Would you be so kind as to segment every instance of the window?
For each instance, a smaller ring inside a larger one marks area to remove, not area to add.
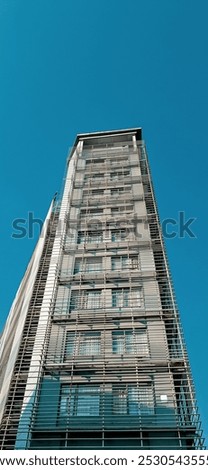
[[[131,256],[129,257],[126,255],[122,256],[116,256],[111,258],[111,264],[112,270],[116,271],[117,270],[134,269],[138,269],[138,256]]]
[[[102,165],[105,161],[105,159],[103,158],[95,158],[97,159],[93,159],[92,158],[91,163],[96,164],[102,163]]]
[[[101,271],[102,269],[102,258],[97,258],[96,257],[92,258],[76,259],[75,264],[74,270],[74,274],[80,273],[97,272]]]
[[[110,173],[110,179],[113,181],[117,181],[119,178],[119,173],[115,172],[111,172],[113,173]]]
[[[119,167],[124,164],[126,165],[128,162],[128,158],[127,160],[126,156],[121,156],[118,158],[114,157],[112,158],[114,159],[110,160],[109,161],[112,167],[113,166],[117,166]]]
[[[104,189],[94,189],[91,191],[91,195],[94,196],[99,196],[104,194]]]
[[[65,349],[64,357],[65,361],[74,355],[100,355],[100,345],[101,333],[95,331],[89,332],[67,332],[66,336]]]
[[[70,307],[70,311],[73,310],[75,310],[81,308],[81,291],[80,293],[77,291],[73,291],[71,292]]]
[[[87,333],[82,333],[80,337],[79,352],[80,355],[96,355],[100,354],[100,336],[101,336],[100,332],[85,332]]]
[[[102,232],[92,231],[90,232],[88,232],[88,243],[99,243],[103,241],[103,234]]]
[[[71,295],[70,306],[70,310],[74,310],[84,308],[82,309],[87,309],[100,308],[101,304],[101,290],[95,289],[97,290],[90,290],[88,291],[84,290],[76,291],[72,291]]]
[[[85,266],[85,271],[88,272],[98,272],[102,271],[102,258],[98,258],[94,257],[95,258],[86,259]]]
[[[117,289],[119,290],[113,289],[112,292],[112,306],[115,307],[128,307],[129,303],[129,289],[127,288],[125,289]]]
[[[131,212],[133,212],[134,206],[131,204],[123,206],[122,205],[118,207],[115,207],[111,208],[111,214],[122,213],[120,212],[125,212],[125,214]]]
[[[85,302],[86,308],[91,309],[96,308],[100,308],[101,300],[101,290],[96,290],[94,291],[87,291],[85,297],[86,297]]]
[[[91,214],[93,216],[99,215],[103,213],[103,209],[101,208],[90,208],[92,209],[87,208],[89,209],[84,209],[80,211],[81,218],[82,217],[86,215],[90,215]]]
[[[79,231],[78,234],[77,243],[80,244],[86,242],[86,232],[83,232]]]
[[[98,196],[103,196],[104,194],[104,189],[93,189],[89,191],[87,190],[83,192],[83,197],[84,199],[82,200],[86,200],[89,196],[91,198],[95,196],[96,198],[96,196],[100,197]]]
[[[139,263],[138,256],[130,256],[128,262],[130,270],[131,269],[138,269],[139,267]]]
[[[105,161],[105,159],[103,158],[96,158],[92,159],[86,160],[86,165],[93,164],[97,164],[102,163],[102,165]]]
[[[120,241],[125,240],[125,239],[127,235],[127,231],[124,229],[119,229],[117,230],[111,230],[111,240],[112,242],[116,242]]]
[[[100,180],[104,178],[104,173],[96,173],[92,175],[92,180],[96,180],[94,179],[99,180]]]
[[[128,256],[119,256],[117,257],[112,257],[111,260],[111,264],[112,270],[120,270],[127,269],[128,267]]]
[[[98,243],[102,242],[103,238],[103,232],[99,231],[89,231],[87,232],[81,231],[78,232],[78,237],[77,242],[78,244],[85,243]]]
[[[104,173],[96,173],[94,174],[87,175],[84,177],[84,181],[86,182],[90,181],[91,182],[99,181],[103,180],[104,176]]]
[[[142,292],[141,287],[137,288],[130,289],[128,288],[112,289],[112,307],[141,307],[142,302],[141,301]]]
[[[100,391],[99,386],[73,385],[71,386],[67,384],[62,386],[61,391],[59,414],[60,417],[75,416],[99,416],[100,410]]]
[[[130,186],[124,186],[122,187],[111,189],[111,195],[119,195],[125,193],[130,192],[131,188]]]
[[[154,414],[154,402],[153,389],[151,384],[146,385],[142,385],[138,387],[135,385],[113,385],[113,414],[119,415],[123,414],[132,415],[150,415]]]
[[[130,176],[130,172],[131,171],[128,170],[124,171],[112,172],[110,175],[110,179],[113,181],[118,181],[126,177]]]
[[[112,332],[112,347],[113,353],[120,354],[135,354],[141,356],[149,356],[149,351],[147,333],[146,329],[138,329],[134,331],[132,330],[121,330]]]

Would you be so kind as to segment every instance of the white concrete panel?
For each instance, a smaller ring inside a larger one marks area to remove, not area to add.
[[[1,342],[1,355],[5,344],[8,340],[10,333],[11,324],[14,316],[18,314],[18,323],[16,326],[16,331],[13,342],[5,373],[5,377],[1,391],[0,398],[0,419],[1,421],[8,393],[13,370],[21,341],[23,328],[25,322],[30,301],[33,290],[35,280],[44,245],[48,222],[50,218],[52,209],[52,204],[51,204],[45,221],[35,250],[21,285],[17,293],[8,318]],[[19,297],[21,294],[24,298],[23,302],[18,305]],[[16,309],[20,309],[18,313]]]
[[[57,282],[57,274],[59,266],[58,260],[61,255],[62,247],[64,242],[67,226],[67,214],[69,210],[70,198],[73,188],[73,182],[77,158],[77,151],[76,148],[69,162],[65,186],[60,211],[59,220],[61,223],[59,227],[59,233],[56,233],[52,253],[51,261],[49,267],[48,274],[39,319],[30,367],[25,392],[20,420],[18,430],[16,442],[16,448],[26,448],[33,408],[36,396],[37,388],[39,383],[40,371],[43,361],[46,344],[46,337],[49,325],[49,321],[51,313],[51,307],[55,294]]]

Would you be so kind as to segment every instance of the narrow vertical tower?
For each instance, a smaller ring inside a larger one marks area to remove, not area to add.
[[[12,306],[1,340],[1,389],[0,440],[2,449],[194,449],[204,449],[190,370],[168,267],[141,129],[131,129],[78,135],[69,158],[64,191],[59,203],[52,203],[36,248]]]

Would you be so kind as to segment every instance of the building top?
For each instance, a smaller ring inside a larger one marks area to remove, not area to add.
[[[125,137],[128,134],[135,134],[136,136],[136,140],[142,140],[142,130],[141,126],[136,128],[131,128],[115,130],[105,131],[101,131],[86,133],[77,134],[77,136],[74,143],[74,148],[80,140],[85,140],[85,141],[89,139],[91,145],[91,140],[95,139],[98,144],[97,139],[99,138],[103,138],[101,139],[111,136],[117,136],[121,137],[121,136]]]

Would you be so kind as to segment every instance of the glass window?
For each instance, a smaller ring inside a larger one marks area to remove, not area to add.
[[[86,243],[98,243],[102,242],[103,238],[103,232],[97,231],[91,231],[85,232],[79,231],[78,234],[77,244]]]
[[[59,413],[60,417],[75,416],[99,416],[100,410],[100,391],[99,386],[73,385],[63,385],[61,389],[60,405],[59,409]]]
[[[93,173],[95,174],[85,175],[84,180],[85,182],[89,182],[90,180],[90,182],[101,181],[104,177],[104,173]]]
[[[98,208],[94,209],[81,209],[80,214],[81,216],[88,215],[93,214],[91,215],[95,215],[102,214],[103,213],[103,209],[99,209]]]
[[[91,309],[96,308],[100,308],[101,304],[101,290],[95,290],[91,291],[86,291],[85,300],[85,302],[86,308]]]
[[[66,334],[66,338],[64,354],[64,358],[66,361],[69,357],[74,355],[75,353],[75,347],[76,337],[74,332],[67,332]]]
[[[92,158],[91,163],[96,164],[102,163],[102,165],[105,161],[105,159],[103,158],[95,158],[97,159],[93,159]]]
[[[91,231],[92,232],[88,232],[88,242],[91,243],[99,243],[103,241],[103,232]]]
[[[112,172],[110,175],[110,179],[113,181],[118,181],[124,178],[125,177],[126,177],[130,176],[130,172],[129,170],[125,170],[125,171]]]
[[[112,257],[111,260],[111,264],[112,270],[122,270],[127,268],[128,266],[128,256],[126,255],[124,256],[117,257]]]
[[[104,189],[91,189],[93,190],[88,191],[90,190],[85,190],[83,193],[83,200],[87,201],[85,200],[90,197],[91,198],[95,196],[95,197],[98,196],[103,196],[104,194]],[[90,211],[91,213],[91,208],[88,212]],[[80,212],[83,213],[83,211]]]
[[[104,194],[104,189],[94,189],[91,191],[91,195],[94,196],[99,196]]]
[[[128,213],[133,211],[134,207],[133,205],[128,205],[124,206],[120,205],[122,206],[116,207],[111,208],[111,214],[114,214],[123,212]]]
[[[86,240],[86,233],[84,232],[79,231],[78,234],[77,243],[80,244],[85,242]]]
[[[149,346],[148,341],[147,332],[148,331],[140,329],[142,330],[136,330],[134,335],[133,342],[134,343],[133,345],[135,352],[137,355],[146,356],[146,357],[149,356]]]
[[[115,307],[128,307],[129,305],[129,290],[128,288],[124,289],[113,289],[112,292],[112,306]]]
[[[93,159],[86,160],[86,165],[93,164],[102,163],[102,165],[105,161],[105,159],[101,158],[97,158],[96,160],[95,158]]]
[[[79,350],[79,354],[82,355],[96,355],[100,354],[100,332],[86,332],[86,333],[80,335]]]
[[[110,173],[110,179],[113,181],[117,181],[119,178],[119,173],[117,172],[114,172]]]
[[[139,288],[134,288],[130,290],[129,288],[113,289],[112,290],[112,307],[141,307],[142,302],[141,301],[142,292],[141,287],[137,287]]]
[[[83,308],[85,309],[96,308],[100,308],[101,304],[101,290],[96,289],[98,290],[90,290],[88,291],[84,290],[76,291],[72,291],[71,295],[70,306],[70,310],[74,310]]]
[[[114,195],[112,196],[122,194],[128,192],[130,192],[131,188],[130,186],[121,186],[123,187],[119,187],[117,188],[111,189],[111,195]]]
[[[85,271],[88,272],[98,272],[102,270],[102,258],[97,258],[95,257],[91,259],[86,259],[85,266]]]
[[[111,241],[114,242],[125,240],[125,239],[127,235],[127,231],[124,229],[119,229],[117,230],[111,230]]]
[[[97,258],[96,257],[92,258],[76,259],[75,264],[74,270],[74,274],[79,273],[98,272],[102,270],[102,258]]]
[[[138,268],[138,256],[132,256],[125,255],[121,256],[116,256],[111,258],[111,264],[112,270],[117,270],[134,269]]]
[[[118,168],[122,165],[125,164],[125,166],[128,162],[128,158],[127,160],[126,156],[118,157],[120,158],[115,158],[115,157],[114,155],[113,159],[109,159],[109,162],[112,167],[115,166],[113,167],[117,166]]]
[[[122,354],[134,354],[142,356],[149,356],[149,349],[148,344],[147,331],[143,329],[138,329],[134,331],[132,330],[121,330],[112,332],[112,345],[113,353]]]
[[[65,349],[64,357],[65,361],[74,355],[100,355],[100,345],[101,333],[94,331],[92,332],[67,332],[66,336]]]
[[[83,265],[82,260],[78,260],[80,259],[76,260],[75,259],[74,274],[79,273],[83,271]]]
[[[72,291],[71,293],[70,306],[70,310],[75,310],[81,308],[81,292],[77,291]]]
[[[120,387],[115,386],[114,388],[113,386],[113,414],[127,414],[128,412],[128,391],[127,387],[123,386],[118,386]]]
[[[92,175],[92,180],[97,179],[99,180],[104,178],[104,173],[96,173]]]
[[[130,256],[129,259],[129,265],[130,269],[138,269],[139,267],[139,261],[138,256]]]
[[[138,387],[135,385],[113,385],[113,414],[117,414],[140,415],[150,415],[154,414],[154,401],[153,390],[152,385],[142,385]]]

